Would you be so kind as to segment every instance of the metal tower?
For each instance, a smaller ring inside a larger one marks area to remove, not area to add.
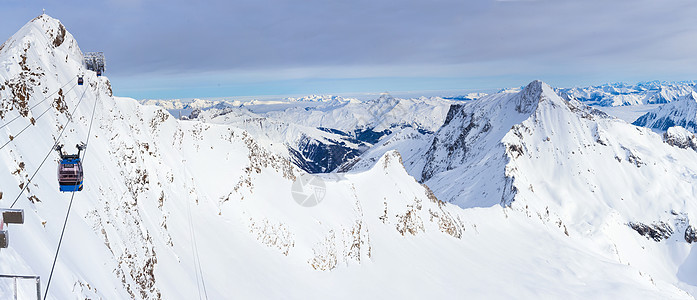
[[[105,71],[105,58],[103,52],[85,52],[84,55],[84,63],[87,69],[93,71],[100,73]]]

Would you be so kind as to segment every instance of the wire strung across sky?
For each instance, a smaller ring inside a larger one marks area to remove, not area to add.
[[[60,139],[67,128],[70,122],[71,122],[76,111],[83,99],[87,89],[85,89],[82,94],[77,104],[66,122],[51,148],[46,155],[42,161],[39,166],[32,175],[28,181],[22,188],[10,207],[12,209],[20,197],[27,188],[40,169],[41,168],[60,141]]]
[[[50,106],[44,110],[40,115],[27,125],[20,131],[15,135],[10,137],[10,138],[6,143],[1,146],[0,145],[0,150],[1,150],[11,142],[15,139],[19,137],[23,132],[31,126],[35,124],[38,120],[52,108],[52,106]],[[10,124],[11,122],[19,117],[19,115],[13,119],[9,122],[4,125],[3,126],[3,127]],[[76,85],[73,85],[66,93],[72,90]],[[32,108],[37,107],[38,103],[36,105],[32,106]],[[47,98],[41,101],[42,102],[49,98]],[[1,126],[0,129],[2,128]]]
[[[56,251],[54,257],[49,277],[43,299],[45,300],[48,294],[52,277],[57,259],[62,243],[67,224],[71,210],[75,194],[75,190],[70,193],[72,193],[67,212],[65,217],[64,222]],[[92,112],[87,136],[85,146],[89,145],[88,144],[93,122],[97,104],[99,98],[99,94],[97,91],[97,98],[95,101]],[[82,154],[83,156],[81,159],[83,162],[87,152],[87,146]]]
[[[60,91],[60,90],[66,86],[71,82],[72,82],[76,83],[67,91],[72,90],[73,87],[78,84],[71,80],[68,80],[65,84],[58,89],[56,90],[52,93],[46,96],[44,99],[30,107],[29,110],[30,111],[34,108],[48,99],[53,95]],[[20,117],[22,115],[18,115],[1,126],[0,125],[0,129],[4,128],[5,127]]]

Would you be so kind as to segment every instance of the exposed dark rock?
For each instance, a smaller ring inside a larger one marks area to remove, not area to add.
[[[518,190],[517,188],[514,184],[514,177],[512,176],[506,176],[505,179],[504,189],[502,195],[500,203],[501,206],[506,207],[510,207],[515,199],[515,195],[517,194]]]
[[[656,114],[653,112],[648,112],[640,117],[631,124],[638,126],[645,127],[646,127],[649,121],[656,118]]]
[[[648,124],[650,120],[657,116],[653,113],[647,113],[631,124],[645,127],[649,127],[660,130],[666,130],[671,127],[680,126],[692,131],[697,131],[697,125],[694,121],[682,119],[676,120],[672,119],[668,117],[663,117],[658,119],[654,122],[652,124]]]
[[[201,113],[201,109],[197,108],[193,110],[192,110],[188,117],[188,119],[193,120],[193,119],[197,119]]]
[[[524,151],[523,146],[519,145],[508,145],[508,152],[515,158],[522,156],[524,153]]]
[[[694,228],[690,225],[688,225],[685,231],[684,237],[686,242],[690,243],[697,242],[697,233]]]
[[[451,105],[448,112],[444,123],[443,126],[448,125],[453,119],[456,115],[462,112],[462,107],[463,109],[464,104],[455,104]]]
[[[540,80],[535,80],[527,85],[518,95],[515,99],[516,111],[522,114],[529,114],[535,111],[537,105],[543,98],[543,84]]]
[[[65,27],[61,24],[59,24],[59,27],[58,32],[55,37],[53,41],[53,45],[54,47],[58,47],[63,43],[65,39],[66,31]]]
[[[448,114],[444,127],[455,118],[465,127],[459,130],[435,136],[430,147],[426,154],[426,161],[432,161],[436,151],[441,147],[445,147],[449,161],[447,169],[452,169],[452,165],[457,165],[465,159],[470,151],[470,147],[469,142],[475,140],[491,131],[492,126],[489,120],[477,118],[475,114],[463,111],[463,105],[452,105]],[[437,171],[435,166],[429,164],[422,170],[421,183],[431,178]],[[454,110],[459,108],[459,112]],[[441,136],[443,140],[439,139]]]
[[[629,226],[640,234],[648,239],[651,239],[657,242],[669,238],[674,232],[671,226],[661,221],[662,222],[655,223],[651,225],[647,225],[642,223],[638,223],[630,222],[627,225]]]
[[[386,129],[382,131],[377,132],[372,129],[368,129],[356,130],[355,133],[356,140],[368,143],[373,144],[377,143],[382,137],[388,135],[392,133],[392,131],[388,129]]]
[[[692,149],[697,151],[697,137],[685,129],[680,127],[671,128],[663,134],[663,138],[664,142],[672,146],[678,147],[684,149]]]
[[[345,143],[338,141],[334,144],[323,143],[317,140],[304,136],[297,145],[286,145],[291,155],[291,161],[296,165],[309,173],[323,173],[332,171],[344,163],[360,156],[363,151],[346,146]]]

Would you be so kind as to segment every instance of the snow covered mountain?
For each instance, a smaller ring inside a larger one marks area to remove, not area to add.
[[[560,94],[570,96],[589,105],[606,106],[641,105],[646,104],[655,104],[668,103],[692,92],[697,88],[697,83],[691,81],[681,82],[667,82],[651,81],[631,85],[623,83],[615,83],[597,86],[568,88],[562,88],[557,90]]]
[[[431,188],[439,199],[456,204],[462,208],[503,206],[522,213],[570,236],[594,241],[613,252],[617,260],[627,264],[638,265],[662,274],[680,286],[694,284],[686,276],[686,268],[694,263],[691,252],[695,225],[690,220],[695,218],[696,209],[694,180],[697,173],[697,153],[691,147],[695,136],[674,130],[663,136],[614,118],[574,100],[566,101],[544,83],[535,80],[519,92],[507,91],[461,105],[453,105],[442,128],[430,139],[407,139],[396,136],[394,144],[388,139],[381,148],[366,152],[374,157],[381,151],[404,148],[427,149],[424,155],[409,155],[404,163],[410,173]],[[638,234],[656,242],[649,246],[631,236]],[[662,262],[655,265],[646,262],[643,254]]]
[[[674,126],[680,126],[694,133],[697,132],[697,92],[692,92],[675,101],[659,107],[639,117],[633,124],[639,126],[651,128],[656,130],[665,131]]]
[[[432,188],[438,198],[464,207],[491,206],[497,204],[512,206],[522,194],[535,190],[533,197],[539,198],[547,193],[551,195],[559,193],[545,190],[558,190],[565,186],[579,186],[591,193],[586,199],[599,198],[603,190],[611,191],[615,188],[597,180],[609,172],[608,167],[627,169],[623,179],[636,170],[627,167],[639,168],[648,164],[645,157],[673,166],[667,169],[684,169],[686,164],[682,160],[662,159],[662,155],[673,157],[696,154],[690,151],[686,153],[665,143],[661,136],[645,129],[633,126],[574,100],[567,101],[555,93],[550,86],[535,80],[519,92],[506,91],[464,104],[452,106],[443,125],[430,140],[426,139],[411,143],[412,148],[426,149],[424,156],[414,155],[404,163],[412,175]],[[655,174],[642,174],[640,178],[623,183],[630,185],[656,177],[667,178],[664,170]],[[537,177],[551,177],[535,181],[545,187],[544,192],[532,185],[516,183],[532,181]],[[558,186],[548,185],[562,179],[563,174],[570,174],[569,182]],[[674,181],[689,182],[692,177],[679,172],[671,175],[685,178]],[[576,171],[571,172],[554,169],[561,165]],[[632,197],[643,198],[640,192],[636,192]],[[389,151],[389,147],[383,147],[382,151]],[[390,139],[383,144],[391,145]]]
[[[85,298],[102,299],[282,298],[299,299],[467,298],[692,299],[697,293],[697,251],[691,251],[694,240],[696,152],[678,143],[680,131],[668,138],[602,114],[576,101],[566,101],[544,83],[535,81],[519,92],[503,92],[459,105],[443,105],[384,97],[375,102],[335,103],[333,109],[296,109],[285,114],[301,121],[272,116],[276,113],[226,108],[203,111],[196,120],[178,120],[159,107],[142,105],[133,99],[112,97],[108,79],[83,69],[81,52],[71,35],[54,19],[44,14],[28,23],[0,48],[2,109],[0,142],[9,142],[0,149],[0,206],[25,209],[25,224],[9,226],[11,247],[0,250],[0,274],[39,274],[44,288],[69,205],[75,197],[47,299]],[[289,160],[279,139],[310,133],[313,139],[328,139],[343,135],[355,139],[367,131],[382,134],[348,173],[308,175]],[[58,156],[51,148],[56,141],[69,147],[90,138],[84,158],[85,190],[72,194],[58,192],[55,169]],[[10,298],[15,286],[0,278],[0,298]],[[31,284],[19,283],[20,297],[36,295]],[[297,204],[298,196],[321,200],[313,208]],[[85,86],[76,86],[76,73],[85,72]],[[251,124],[261,114],[265,118],[260,125]]]
[[[196,119],[206,123],[225,124],[245,129],[254,136],[268,140],[270,144],[283,145],[286,149],[276,147],[277,153],[286,157],[303,170],[312,173],[322,173],[329,172],[346,163],[354,161],[359,155],[386,136],[407,129],[416,130],[421,135],[429,135],[442,124],[449,106],[455,102],[438,98],[398,99],[384,93],[379,98],[367,101],[337,97],[315,97],[268,103],[246,103],[239,106],[220,108],[212,108],[194,111],[188,119]]]

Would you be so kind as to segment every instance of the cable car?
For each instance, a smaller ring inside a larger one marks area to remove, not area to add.
[[[78,85],[83,85],[84,81],[83,76],[79,76],[78,79]]]
[[[86,145],[82,144],[77,144],[78,154],[62,154],[62,145],[57,145],[55,150],[59,152],[61,159],[58,166],[58,176],[59,188],[61,192],[70,192],[81,191],[83,188],[83,170],[79,152],[86,148]]]

